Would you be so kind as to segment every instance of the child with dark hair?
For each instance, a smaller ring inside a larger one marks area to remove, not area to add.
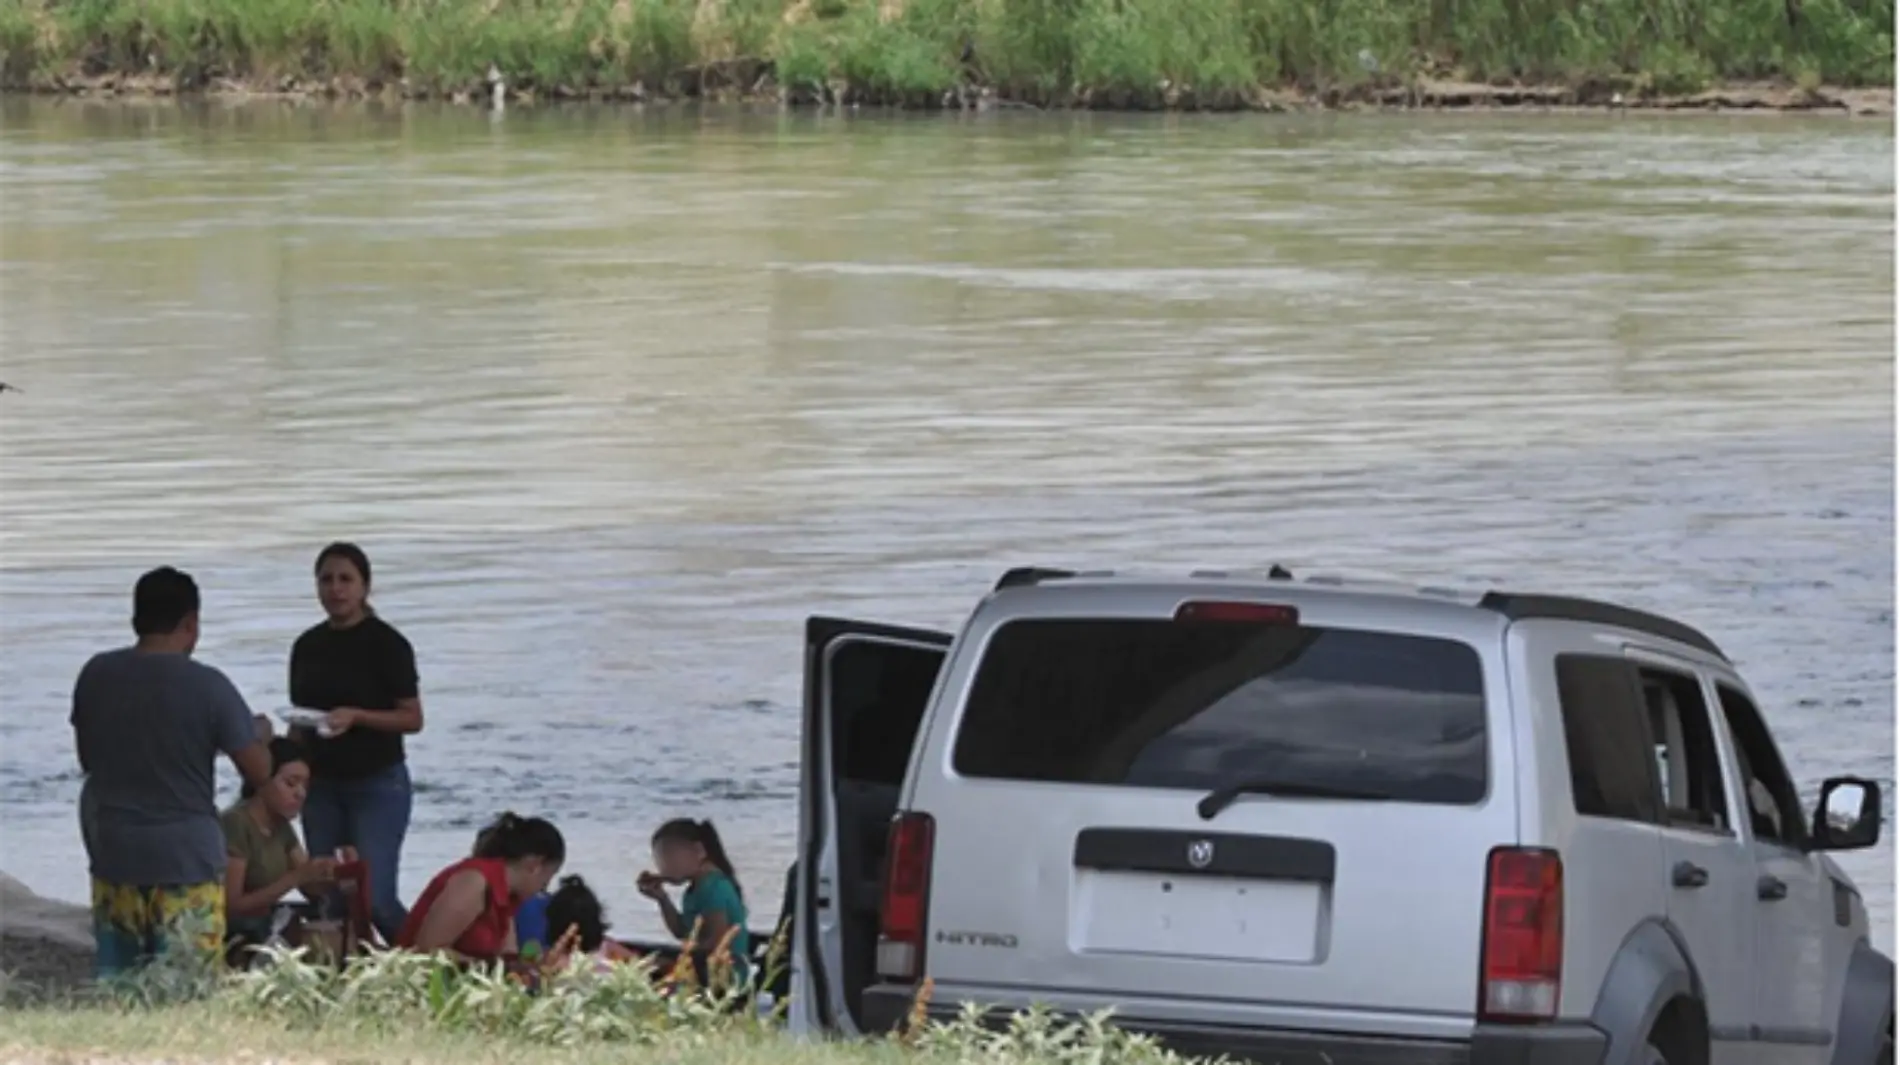
[[[641,873],[638,882],[639,892],[658,903],[665,924],[674,936],[684,941],[698,926],[698,939],[687,947],[697,952],[709,952],[728,939],[735,978],[744,981],[750,952],[746,907],[736,873],[712,822],[678,819],[663,824],[653,835],[652,846],[657,872]],[[666,885],[686,885],[680,903],[676,907],[666,891]]]
[[[593,957],[601,964],[635,960],[636,954],[606,935],[610,926],[605,917],[604,908],[596,895],[580,876],[572,875],[562,878],[557,890],[549,897],[545,911],[546,933],[554,945],[565,945]],[[571,944],[565,942],[570,933],[575,937]]]

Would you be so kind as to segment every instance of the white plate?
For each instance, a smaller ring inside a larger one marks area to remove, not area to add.
[[[324,712],[293,707],[277,710],[279,717],[292,727],[300,727],[314,729],[320,737],[329,738],[332,734],[325,725],[328,716]]]

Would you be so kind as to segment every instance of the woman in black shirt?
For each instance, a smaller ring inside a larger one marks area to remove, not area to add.
[[[371,566],[363,550],[350,543],[333,543],[322,550],[315,565],[318,594],[327,619],[299,636],[292,648],[289,665],[289,697],[298,708],[327,712],[323,728],[299,736],[309,745],[311,780],[302,816],[306,845],[313,856],[331,856],[341,847],[353,847],[368,867],[374,925],[392,943],[407,915],[397,890],[400,855],[412,811],[412,787],[406,764],[403,736],[421,731],[423,724],[415,656],[409,641],[370,608]]]

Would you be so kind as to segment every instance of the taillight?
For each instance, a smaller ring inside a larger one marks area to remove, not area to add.
[[[1224,601],[1191,601],[1180,604],[1174,616],[1177,621],[1298,625],[1298,609],[1287,605]]]
[[[889,980],[916,981],[923,973],[928,894],[934,847],[934,820],[929,814],[901,813],[892,822],[884,876],[877,964],[878,976]]]
[[[1561,860],[1555,852],[1541,849],[1499,848],[1492,851],[1488,861],[1478,1013],[1483,1020],[1518,1022],[1548,1021],[1557,1014],[1563,950],[1563,896]]]

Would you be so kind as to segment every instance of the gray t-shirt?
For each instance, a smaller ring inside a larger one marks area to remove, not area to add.
[[[215,799],[215,762],[220,752],[231,755],[257,742],[251,713],[235,686],[222,672],[182,654],[144,652],[128,648],[97,654],[82,669],[75,685],[71,718],[80,764],[87,777],[81,795],[81,822],[93,877],[113,883],[146,886],[176,886],[223,880],[226,850]]]

